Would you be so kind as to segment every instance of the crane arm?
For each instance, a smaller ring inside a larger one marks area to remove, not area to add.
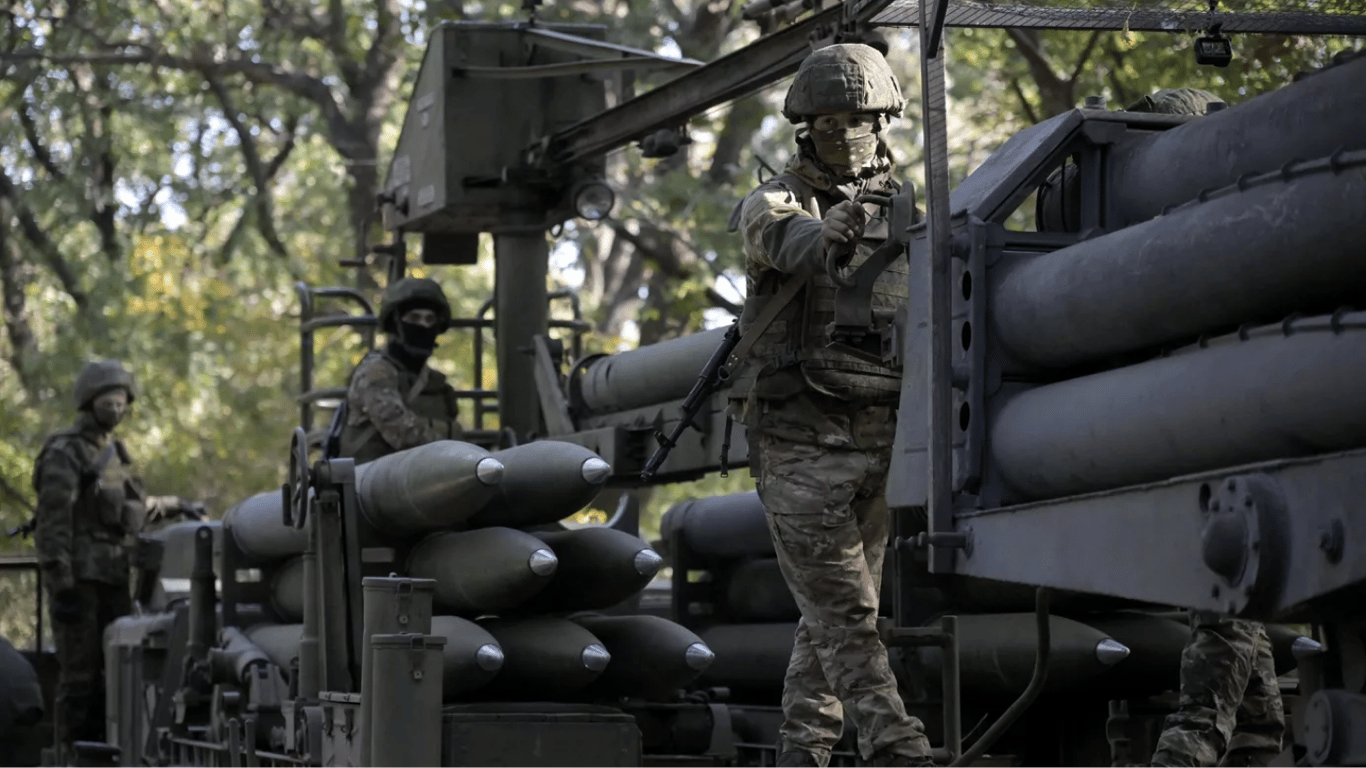
[[[823,29],[833,35],[838,24],[869,20],[889,4],[891,0],[872,0],[864,3],[849,3],[852,10],[846,13],[846,4],[837,3],[787,27],[619,105],[573,125],[550,136],[542,159],[551,165],[567,165],[598,156],[642,138],[659,129],[673,127],[716,106],[748,94],[794,72],[810,49],[812,39],[824,37]]]

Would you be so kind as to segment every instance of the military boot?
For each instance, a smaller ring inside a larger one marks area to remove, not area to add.
[[[875,752],[867,761],[859,760],[856,764],[878,768],[915,768],[935,766],[934,760],[928,755],[911,756],[885,749]]]
[[[813,755],[806,751],[795,749],[789,749],[778,754],[776,761],[777,768],[818,768],[819,764]]]

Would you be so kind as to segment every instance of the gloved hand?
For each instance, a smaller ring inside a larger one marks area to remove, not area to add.
[[[852,244],[862,235],[865,222],[867,217],[866,212],[862,206],[851,201],[844,201],[828,209],[823,219],[821,233],[827,249],[832,245]]]
[[[52,608],[52,617],[55,622],[69,625],[78,623],[94,606],[87,606],[83,594],[77,588],[72,587],[57,590],[54,594]]]

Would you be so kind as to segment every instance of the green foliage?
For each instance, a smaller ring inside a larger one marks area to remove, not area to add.
[[[0,271],[5,334],[0,334],[0,525],[13,526],[28,516],[32,459],[45,434],[72,421],[69,386],[89,357],[119,357],[136,373],[143,391],[122,431],[152,490],[206,501],[215,512],[282,481],[284,456],[298,413],[300,342],[295,284],[354,285],[378,301],[377,280],[337,265],[385,236],[365,220],[392,148],[430,26],[445,20],[520,18],[520,2],[426,4],[417,0],[338,0],[323,7],[281,0],[207,5],[197,0],[132,0],[122,3],[73,4],[60,14],[39,3],[13,5],[0,64]],[[632,147],[612,154],[607,165],[619,197],[615,220],[594,226],[570,222],[555,244],[570,256],[550,282],[577,287],[596,332],[585,339],[585,351],[610,351],[698,330],[730,311],[743,286],[740,240],[725,227],[732,208],[754,185],[762,164],[779,170],[792,149],[792,128],[777,114],[787,80],[689,122],[689,143],[672,159],[646,159]],[[1235,35],[1235,64],[1224,71],[1195,66],[1190,35],[954,30],[948,35],[953,179],[959,180],[1012,132],[1099,93],[1116,108],[1161,87],[1202,86],[1236,103],[1281,85],[1353,41]],[[603,23],[610,41],[649,49],[673,43],[683,55],[709,60],[754,39],[756,31],[738,20],[739,4],[670,1],[650,4],[564,2],[537,9],[542,20]],[[892,65],[912,102],[888,138],[906,179],[920,177],[919,72],[913,33],[892,34]],[[443,339],[435,364],[462,389],[498,386],[490,333],[485,332],[481,376],[474,375],[474,331],[454,330]],[[493,289],[490,242],[477,267],[412,269],[441,281],[458,316],[473,316]],[[362,336],[348,329],[324,329],[315,334],[316,386],[339,385],[366,349]],[[750,490],[748,472],[741,467],[731,475],[650,491],[644,528],[652,534],[664,509],[687,497]],[[667,74],[641,76],[637,92],[661,82]],[[462,422],[475,427],[466,402]],[[0,538],[0,549],[24,545]],[[319,311],[347,309],[329,301]]]

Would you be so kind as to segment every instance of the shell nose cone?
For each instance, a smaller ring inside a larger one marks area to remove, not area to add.
[[[1128,647],[1111,638],[1105,638],[1097,643],[1095,650],[1096,656],[1100,663],[1106,666],[1112,666],[1125,659],[1130,655],[1131,651]]]
[[[653,576],[658,573],[663,561],[662,556],[654,550],[648,548],[639,551],[635,556],[633,564],[636,571],[643,576]]]
[[[1297,659],[1302,659],[1323,652],[1323,645],[1317,641],[1307,636],[1299,636],[1293,642],[1291,648],[1292,655]]]
[[[595,672],[601,672],[607,667],[611,659],[610,653],[600,644],[594,643],[585,647],[582,652],[581,658],[585,668]]]
[[[542,548],[534,551],[529,558],[528,564],[532,572],[540,576],[550,576],[556,571],[558,563],[556,555],[549,549]]]
[[[689,668],[698,672],[702,672],[709,668],[715,658],[715,654],[708,646],[701,642],[697,642],[689,645],[685,652],[685,660]]]
[[[476,663],[483,670],[489,672],[494,672],[500,670],[504,663],[505,658],[502,650],[500,646],[491,643],[480,646],[476,652]]]
[[[504,465],[499,461],[491,457],[486,457],[477,462],[475,473],[478,480],[482,483],[489,486],[498,485],[503,478],[505,469]]]
[[[585,460],[582,465],[581,469],[581,473],[584,480],[591,485],[598,485],[604,483],[611,474],[611,465],[600,457],[593,457]]]

